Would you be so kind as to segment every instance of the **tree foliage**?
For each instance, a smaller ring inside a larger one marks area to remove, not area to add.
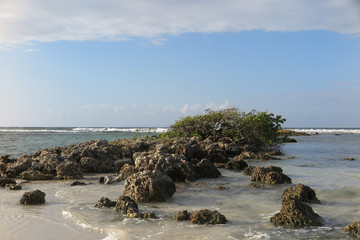
[[[273,113],[259,112],[254,110],[247,113],[241,112],[236,108],[230,108],[216,111],[207,109],[204,114],[193,116],[189,116],[185,117],[171,125],[169,131],[162,136],[181,137],[185,137],[189,138],[195,136],[204,139],[209,137],[216,141],[224,137],[228,137],[234,140],[240,140],[245,144],[250,144],[259,147],[268,147],[276,145],[280,143],[281,139],[278,132],[281,128],[281,124],[287,121],[280,115],[274,115]]]

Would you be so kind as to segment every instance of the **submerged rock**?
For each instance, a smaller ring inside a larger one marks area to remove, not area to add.
[[[302,184],[298,184],[297,186],[291,187],[285,189],[282,195],[282,201],[285,202],[288,200],[294,199],[298,199],[303,202],[312,203],[320,203],[319,199],[316,196],[316,194],[314,190],[307,186]]]
[[[103,197],[93,206],[99,208],[105,207],[107,208],[114,207],[116,206],[116,202],[115,201],[111,201],[111,200],[105,197]]]
[[[29,205],[33,205],[45,203],[45,193],[39,190],[34,190],[36,191],[25,192],[20,200],[21,205],[22,204]]]
[[[186,210],[184,210],[179,212],[174,216],[171,218],[178,221],[183,221],[190,220],[190,216],[191,214]]]
[[[6,186],[5,187],[10,190],[21,190],[22,189],[22,185],[18,184],[6,184]]]
[[[355,222],[347,226],[343,229],[345,233],[346,232],[347,232],[354,235],[359,239],[360,239],[360,220],[359,222]]]
[[[76,186],[87,185],[85,182],[75,181],[72,183],[71,182],[71,186]]]
[[[126,214],[136,212],[138,212],[138,206],[134,200],[127,196],[121,196],[117,199],[115,207],[115,211],[117,211]]]
[[[216,211],[211,211],[207,209],[205,209],[192,213],[190,216],[190,222],[196,224],[225,224],[227,221],[226,217],[218,212]]]
[[[150,171],[146,170],[132,175],[126,179],[124,187],[124,195],[128,196],[138,202],[160,201],[164,201],[169,198],[175,193],[176,189],[175,184],[170,177],[162,172],[158,171]]]
[[[298,199],[292,200],[287,199],[287,200],[282,202],[282,207],[279,213],[275,214],[274,216],[270,218],[270,221],[276,225],[282,225],[294,227],[320,226],[323,225],[321,217],[316,213],[313,210],[310,206]]]

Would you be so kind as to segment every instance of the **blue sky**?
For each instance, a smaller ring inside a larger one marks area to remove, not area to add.
[[[219,109],[233,106],[245,111],[254,109],[283,115],[287,120],[285,127],[360,127],[360,2],[351,0],[320,0],[315,2],[306,0],[283,1],[279,0],[205,1],[147,1],[74,1],[66,0],[60,1],[20,0],[21,4],[8,0],[0,1],[0,126],[167,126],[183,116],[202,113],[205,108]]]

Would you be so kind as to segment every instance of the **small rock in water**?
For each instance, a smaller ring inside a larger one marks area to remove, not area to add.
[[[205,209],[192,213],[190,216],[190,222],[196,224],[225,224],[227,221],[226,217],[218,212],[216,211],[211,211],[207,209]]]
[[[23,187],[19,184],[7,184],[5,187],[10,190],[21,190],[22,188]]]
[[[138,206],[134,200],[127,196],[120,196],[117,200],[115,206],[115,211],[117,211],[126,214],[131,213],[138,212]]]
[[[344,158],[344,160],[351,161],[357,160],[354,158],[350,157],[348,158]]]
[[[115,183],[114,182],[111,176],[105,176],[104,179],[104,184],[106,185],[111,184]]]
[[[190,220],[190,216],[191,214],[186,210],[184,210],[179,212],[174,216],[171,218],[178,221],[181,221]]]
[[[21,204],[30,205],[40,204],[45,203],[45,193],[39,190],[34,190],[36,191],[25,192],[20,200],[20,202]]]
[[[95,205],[94,207],[100,208],[105,207],[109,208],[111,207],[115,207],[116,203],[115,201],[111,201],[111,200],[105,197],[102,197]]]
[[[228,188],[222,185],[218,185],[214,188],[217,190],[221,190],[219,191],[223,190],[227,190]]]
[[[0,187],[4,187],[3,188],[8,184],[16,184],[16,181],[10,178],[8,178],[0,177]]]
[[[265,185],[255,183],[251,183],[250,186],[252,188],[265,188]]]
[[[99,178],[99,183],[104,184],[104,180],[105,178],[103,176]]]
[[[70,185],[73,186],[86,185],[87,185],[85,182],[75,181]]]
[[[315,191],[309,187],[300,183],[300,184],[297,185],[293,187],[286,188],[283,193],[282,196],[282,201],[285,202],[286,200],[293,199],[298,199],[303,202],[311,203],[315,203],[320,204],[320,202],[316,195]]]

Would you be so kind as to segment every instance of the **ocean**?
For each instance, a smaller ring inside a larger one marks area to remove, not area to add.
[[[82,181],[93,184],[82,186],[70,187],[71,181],[41,181],[24,183],[22,191],[11,191],[0,188],[0,211],[1,215],[0,228],[0,240],[26,239],[30,240],[65,239],[71,240],[88,239],[96,240],[137,239],[220,239],[354,239],[341,231],[343,227],[360,219],[360,173],[360,129],[294,129],[309,132],[313,135],[293,137],[299,142],[283,144],[281,148],[285,155],[281,156],[281,160],[246,160],[249,165],[260,166],[274,165],[282,168],[287,175],[291,177],[293,184],[281,185],[267,185],[263,188],[250,188],[250,176],[244,176],[241,172],[221,169],[222,177],[215,179],[201,179],[197,181],[177,184],[177,190],[173,197],[164,203],[148,203],[139,205],[140,209],[154,212],[159,218],[154,220],[129,219],[108,209],[98,209],[93,206],[103,195],[114,201],[123,193],[124,182],[111,185],[98,185],[98,178],[102,174],[86,175]],[[27,153],[33,153],[41,149],[50,148],[93,139],[105,139],[110,141],[120,138],[130,138],[149,133],[149,128],[0,128],[0,155],[7,154],[17,157]],[[281,207],[281,196],[284,189],[300,182],[309,186],[315,190],[322,204],[311,206],[326,221],[324,226],[298,229],[275,226],[268,221]],[[228,224],[213,226],[200,226],[189,223],[171,220],[171,216],[182,210],[194,211],[206,208],[219,211],[229,220]],[[37,206],[23,206],[18,203],[23,192],[38,189],[46,193],[46,204]],[[150,134],[158,134],[167,130],[166,128],[150,128]],[[220,191],[214,188],[219,185],[226,186],[225,190]],[[354,157],[353,161],[343,160]]]

